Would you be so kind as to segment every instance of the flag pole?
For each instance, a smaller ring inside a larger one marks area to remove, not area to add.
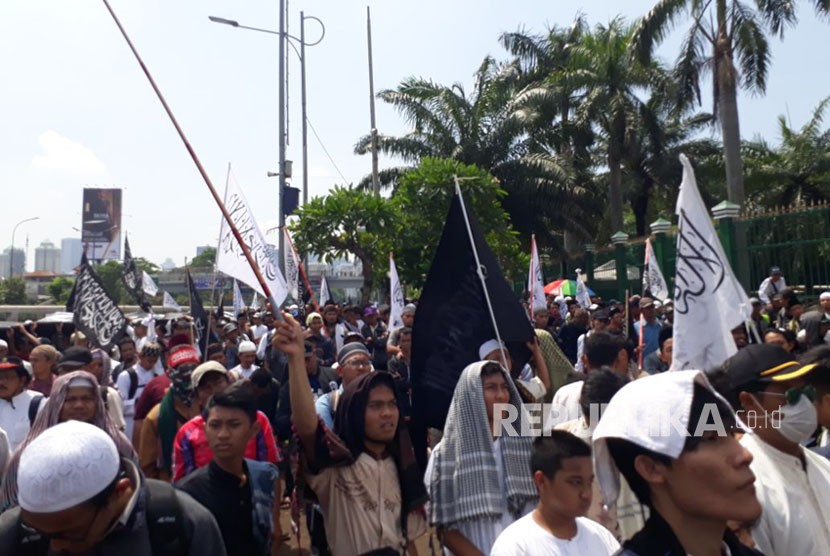
[[[279,307],[249,249],[219,196],[211,180],[187,138],[151,74],[111,6],[108,0],[102,0],[118,28],[131,50],[177,132],[224,217],[228,223],[235,238],[242,250],[248,263],[251,267],[265,295],[271,303],[274,314],[278,319],[282,320],[282,316],[279,311]]]
[[[509,368],[505,351],[504,344],[501,339],[497,321],[493,309],[487,286],[486,279],[484,275],[472,232],[470,223],[461,191],[458,175],[454,175],[455,189],[456,193],[459,197],[460,204],[476,265],[476,272],[481,282],[482,287],[488,310],[494,328],[496,339],[499,343],[499,348],[503,365],[505,369]]]

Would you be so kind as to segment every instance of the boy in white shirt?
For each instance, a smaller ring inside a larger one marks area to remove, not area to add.
[[[507,527],[496,540],[490,556],[528,556],[532,555],[559,556],[583,554],[595,556],[611,555],[617,551],[620,545],[611,533],[601,525],[584,517],[591,504],[594,475],[590,446],[571,433],[555,430],[548,435],[534,439],[531,455],[531,467],[534,481],[539,492],[539,501],[535,510]]]

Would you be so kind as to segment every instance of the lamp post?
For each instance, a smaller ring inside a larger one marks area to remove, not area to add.
[[[17,229],[21,224],[39,219],[39,217],[37,216],[21,220],[13,227],[11,242],[11,247],[9,256],[10,260],[9,265],[9,278],[13,278],[14,274],[14,268],[13,264],[14,258],[14,252],[15,234]]]
[[[290,176],[286,159],[285,98],[285,46],[286,42],[292,47],[299,58],[301,63],[302,145],[303,185],[303,205],[307,203],[308,187],[306,93],[305,47],[318,45],[325,37],[325,26],[319,18],[312,16],[306,16],[301,11],[301,33],[299,38],[285,32],[285,13],[284,0],[280,0],[280,22],[278,31],[243,25],[236,21],[209,15],[209,21],[242,29],[277,35],[280,37],[279,44],[278,97],[279,107],[278,123],[279,129],[279,169],[277,173],[268,172],[269,177],[277,175],[279,179],[278,193],[280,206],[279,211],[279,225],[280,231],[278,240],[279,260],[279,268],[284,275],[284,255],[285,243],[283,230],[285,226],[284,195],[286,184],[286,178]],[[321,35],[319,39],[313,42],[305,42],[305,19],[315,20],[321,27]],[[301,44],[299,52],[294,42]]]

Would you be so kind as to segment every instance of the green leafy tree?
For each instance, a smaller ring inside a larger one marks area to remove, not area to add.
[[[815,109],[811,118],[801,129],[794,129],[787,122],[785,116],[779,116],[778,125],[781,142],[777,147],[772,147],[762,139],[745,143],[744,148],[745,169],[749,207],[757,208],[817,202],[830,200],[830,129],[823,129],[824,116],[830,104],[830,96],[821,101]]]
[[[114,260],[110,260],[106,262],[94,267],[95,272],[100,278],[106,291],[116,303],[128,302],[132,304],[132,300],[127,294],[124,287],[122,278],[123,270],[123,265],[120,261]]]
[[[214,266],[216,259],[216,249],[212,247],[208,247],[190,261],[190,266],[194,268],[211,268]]]
[[[352,255],[362,263],[364,284],[361,293],[362,302],[368,302],[375,287],[376,276],[388,267],[388,256],[395,234],[398,215],[392,203],[387,199],[374,195],[368,191],[346,187],[336,186],[324,197],[316,197],[297,211],[299,219],[290,226],[298,252],[313,253],[328,262]]]
[[[157,265],[142,257],[135,257],[134,259],[136,266],[139,271],[143,271],[150,275],[156,274],[160,272],[161,268]]]
[[[642,91],[667,89],[669,85],[668,74],[655,62],[640,63],[629,55],[634,28],[618,16],[607,25],[598,24],[592,32],[584,34],[573,49],[568,67],[562,72],[551,77],[552,81],[564,81],[569,87],[585,92],[576,110],[576,120],[583,126],[591,126],[599,132],[605,149],[601,156],[608,168],[607,187],[608,210],[612,233],[623,229],[623,161],[638,132],[642,114],[649,109],[642,99]]]
[[[443,229],[450,203],[455,191],[454,176],[458,176],[461,188],[468,204],[468,210],[474,213],[481,226],[488,244],[496,255],[506,279],[516,278],[526,271],[528,259],[522,255],[518,234],[512,230],[507,212],[501,207],[500,200],[506,194],[497,181],[485,170],[453,160],[426,157],[415,167],[401,175],[397,190],[391,201],[399,214],[398,224],[394,239],[396,265],[402,280],[409,286],[422,287],[436,251]]]
[[[555,153],[535,147],[526,130],[537,99],[531,95],[520,95],[523,83],[514,64],[503,64],[487,56],[475,73],[473,91],[468,91],[459,83],[447,86],[423,78],[409,77],[395,89],[379,92],[379,97],[396,108],[412,127],[410,132],[400,137],[382,136],[378,139],[379,149],[387,154],[399,157],[409,164],[418,164],[424,157],[448,158],[479,167],[498,179],[506,193],[502,198],[503,205],[522,234],[528,239],[533,232],[545,237],[552,235],[553,228],[576,222],[563,209],[576,187],[569,168]],[[355,148],[358,155],[370,152],[371,136],[360,138]],[[387,176],[399,177],[406,168],[398,168]]]
[[[47,286],[47,291],[52,297],[56,304],[65,304],[74,286],[74,280],[66,277],[61,276],[53,279]]]
[[[27,304],[29,300],[26,294],[25,281],[20,277],[15,277],[13,278],[8,278],[0,281],[0,303],[8,305],[18,305]]]
[[[713,80],[714,98],[714,113],[720,120],[729,200],[740,205],[745,202],[743,165],[738,113],[737,90],[741,87],[755,94],[765,93],[770,57],[767,33],[783,37],[785,29],[798,23],[795,2],[789,1],[755,0],[751,3],[733,0],[661,0],[638,23],[633,39],[633,51],[642,63],[651,59],[654,48],[664,39],[681,17],[687,16],[691,22],[675,66],[675,72],[680,84],[678,103],[700,102],[700,82],[703,75],[710,72]],[[830,3],[826,0],[814,0],[813,4],[817,13],[823,15],[830,13]]]

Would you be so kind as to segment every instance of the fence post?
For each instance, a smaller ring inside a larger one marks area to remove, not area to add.
[[[591,284],[594,280],[594,272],[595,266],[594,255],[595,245],[592,243],[587,243],[584,245],[585,255],[585,269],[588,283]]]
[[[624,231],[618,231],[610,237],[611,241],[614,246],[614,252],[618,292],[619,299],[625,299],[625,295],[629,285],[627,275],[626,248],[629,237]]]

